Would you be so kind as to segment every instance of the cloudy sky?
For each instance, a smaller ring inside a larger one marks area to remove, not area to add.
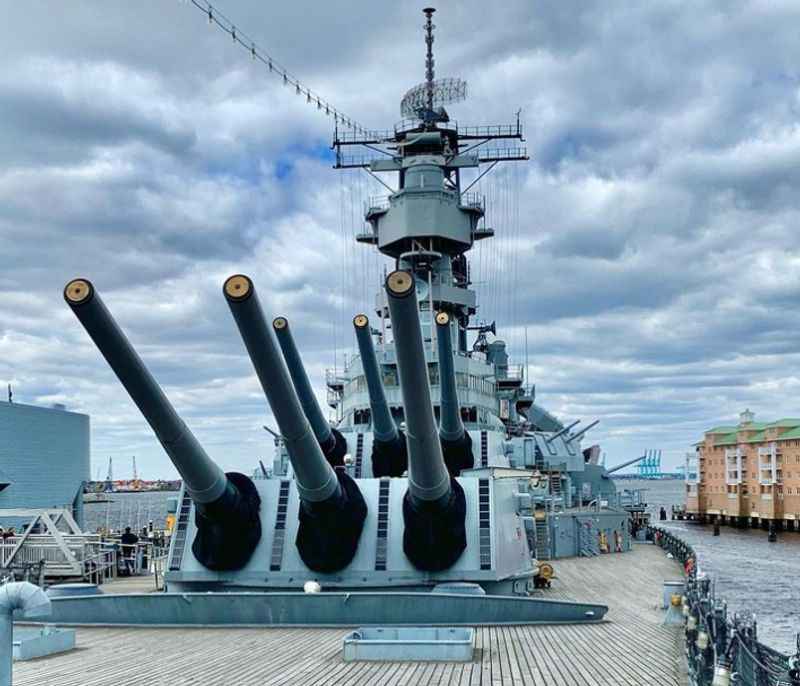
[[[499,238],[472,254],[484,310],[521,363],[527,328],[529,372],[540,402],[564,419],[602,420],[592,434],[614,463],[657,447],[675,465],[704,428],[732,419],[747,406],[761,419],[800,415],[800,326],[794,310],[800,295],[798,239],[800,155],[800,5],[794,0],[707,2],[518,1],[490,13],[485,2],[438,2],[436,73],[468,79],[470,99],[449,108],[453,117],[467,124],[510,122],[520,108],[531,161],[486,179],[479,189],[495,201],[490,218]],[[272,451],[260,426],[270,418],[219,289],[225,277],[239,270],[253,275],[269,313],[289,316],[321,399],[325,368],[341,365],[354,346],[348,323],[355,312],[369,310],[381,262],[354,241],[362,200],[376,189],[366,175],[332,171],[329,147],[333,122],[270,76],[188,2],[162,0],[53,3],[31,0],[6,7],[0,37],[0,380],[13,385],[16,402],[65,405],[91,414],[93,474],[113,455],[117,477],[129,477],[132,454],[148,479],[175,473],[137,412],[61,298],[61,288],[72,276],[89,276],[186,421],[224,468],[249,471]],[[220,0],[219,8],[303,81],[368,127],[386,128],[399,119],[399,97],[423,77],[422,14],[414,3]]]

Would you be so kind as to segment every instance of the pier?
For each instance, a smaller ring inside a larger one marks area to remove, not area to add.
[[[541,591],[543,598],[603,602],[609,606],[608,620],[594,624],[534,625],[476,627],[473,661],[465,663],[424,663],[406,662],[346,663],[341,659],[342,641],[351,629],[281,628],[257,628],[225,629],[77,628],[77,651],[15,666],[15,685],[29,686],[58,682],[59,686],[109,686],[123,683],[231,685],[243,686],[358,683],[386,686],[403,684],[581,686],[682,686],[687,683],[683,663],[683,628],[663,625],[664,612],[660,607],[663,580],[681,578],[681,567],[652,544],[636,544],[631,554],[566,559],[555,562],[556,576],[550,590]],[[115,582],[104,587],[106,592],[114,592]],[[131,582],[126,582],[124,592],[131,592]]]

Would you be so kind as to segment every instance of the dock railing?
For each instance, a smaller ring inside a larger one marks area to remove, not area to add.
[[[652,525],[648,530],[648,537],[684,565],[686,576],[686,589],[682,601],[682,611],[685,618],[685,640],[690,686],[715,686],[719,684],[735,684],[739,686],[800,686],[800,633],[797,640],[797,652],[792,656],[785,655],[759,642],[757,636],[757,621],[752,613],[735,613],[730,617],[725,599],[717,597],[712,579],[699,571],[696,553],[691,546],[669,531]]]

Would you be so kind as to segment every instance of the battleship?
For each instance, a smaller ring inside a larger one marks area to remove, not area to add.
[[[336,421],[329,421],[318,401],[293,334],[290,313],[266,313],[258,293],[269,289],[246,274],[233,274],[220,286],[242,349],[249,358],[276,423],[274,461],[256,477],[221,470],[180,417],[126,337],[89,277],[74,278],[64,289],[64,299],[147,421],[182,479],[162,593],[93,591],[53,595],[51,622],[81,628],[90,647],[111,627],[140,645],[163,645],[166,658],[150,657],[158,678],[179,683],[309,683],[356,682],[372,669],[369,662],[344,663],[340,641],[383,662],[374,683],[427,683],[434,677],[412,676],[422,660],[434,659],[438,683],[682,683],[676,627],[663,625],[659,603],[663,579],[681,575],[681,569],[652,546],[636,545],[647,523],[645,507],[636,493],[618,492],[611,475],[640,457],[609,469],[599,463],[599,448],[582,443],[597,422],[562,421],[539,403],[523,372],[513,366],[495,325],[477,321],[478,301],[472,286],[469,253],[478,241],[491,241],[495,232],[483,222],[487,202],[464,182],[468,171],[480,177],[502,162],[526,162],[522,124],[460,126],[444,109],[466,97],[465,81],[435,78],[433,8],[425,9],[425,80],[402,97],[402,122],[386,132],[336,126],[333,144],[336,169],[361,168],[393,180],[390,194],[367,206],[360,244],[392,260],[394,267],[377,289],[374,311],[351,313],[358,356],[327,382]],[[268,649],[238,660],[228,642],[251,641],[255,630],[287,651],[295,640],[311,649],[291,668]],[[465,665],[448,664],[454,635],[471,637]],[[105,656],[100,672],[116,679],[127,648]],[[650,658],[634,645],[643,639],[658,647]],[[47,665],[30,669],[31,678],[47,678]],[[357,147],[380,153],[374,157],[349,153]],[[434,657],[420,656],[423,643]]]

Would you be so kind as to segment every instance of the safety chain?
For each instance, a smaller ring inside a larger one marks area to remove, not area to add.
[[[791,657],[769,648],[757,640],[757,621],[751,613],[729,615],[726,601],[717,597],[711,579],[698,570],[696,553],[691,546],[670,532],[658,527],[648,527],[648,537],[682,563],[686,576],[685,593],[681,600],[682,613],[685,619],[685,643],[690,685],[696,686],[800,686],[800,633],[797,638],[797,652]]]

